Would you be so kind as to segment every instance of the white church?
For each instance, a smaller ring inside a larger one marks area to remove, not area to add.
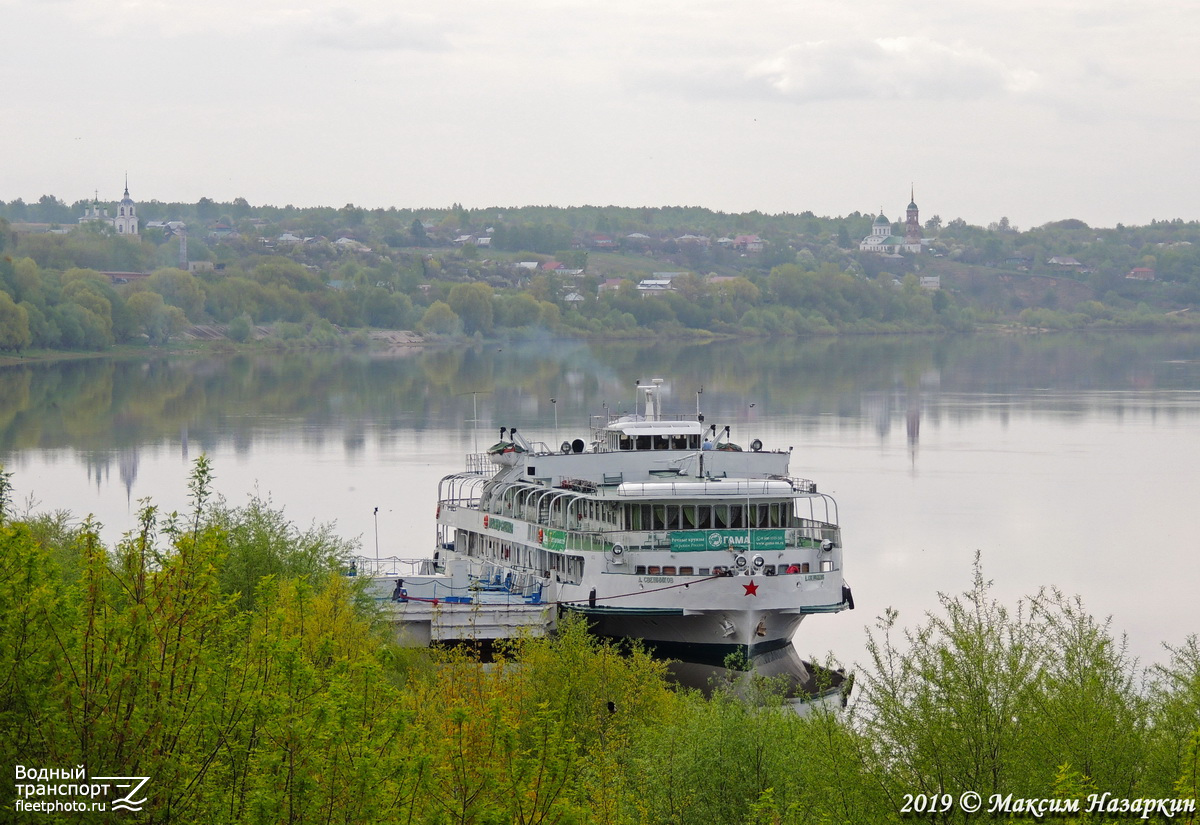
[[[897,254],[903,252],[920,253],[922,249],[922,235],[915,198],[910,194],[910,202],[907,208],[905,234],[901,237],[892,234],[892,224],[882,212],[875,218],[872,228],[872,234],[864,239],[860,244],[860,251],[873,252],[881,254]]]
[[[123,198],[116,208],[116,215],[110,216],[107,209],[100,206],[97,193],[91,205],[85,209],[84,216],[78,220],[80,225],[92,222],[99,222],[112,226],[117,234],[139,236],[139,220],[136,213],[136,205],[129,195],[127,176]]]

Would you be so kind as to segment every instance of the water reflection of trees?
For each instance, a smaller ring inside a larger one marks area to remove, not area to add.
[[[369,437],[437,429],[470,429],[477,409],[482,426],[516,425],[541,431],[553,420],[552,396],[563,424],[574,426],[586,415],[632,408],[635,379],[667,378],[671,393],[669,407],[685,413],[695,408],[695,391],[703,387],[703,408],[712,420],[739,422],[755,416],[833,417],[859,420],[884,432],[895,422],[913,431],[921,415],[966,418],[1027,410],[1063,415],[1122,415],[1130,412],[1195,416],[1200,408],[1186,392],[1200,388],[1200,336],[1125,335],[1104,337],[1056,335],[1048,336],[862,337],[814,340],[682,341],[588,344],[566,341],[482,344],[470,348],[413,350],[400,355],[316,353],[140,360],[98,359],[22,365],[0,369],[0,454],[29,449],[70,447],[82,451],[113,451],[149,444],[187,440],[195,450],[226,443],[247,447],[260,437],[293,434],[310,440],[339,439],[349,450],[362,449]]]

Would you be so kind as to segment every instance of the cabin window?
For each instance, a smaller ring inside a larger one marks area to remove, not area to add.
[[[647,573],[650,575],[656,575],[661,574],[661,567],[657,565],[652,565],[647,568]]]
[[[713,513],[713,521],[712,525],[714,529],[726,529],[731,527],[729,509],[729,505],[716,505],[712,507]]]
[[[694,568],[690,566],[681,566],[679,569],[679,575],[694,575]]]
[[[766,505],[765,526],[770,527],[779,527],[779,505],[775,503]]]
[[[642,575],[646,574],[646,566],[642,565],[635,566],[635,574]]]
[[[697,575],[703,576],[707,576],[711,574],[710,568],[700,568]]]
[[[701,448],[700,435],[694,434],[687,436],[688,448],[695,450]]]
[[[668,505],[666,509],[667,516],[666,527],[670,530],[678,530],[682,529],[681,516],[681,507],[678,505]]]
[[[685,449],[687,445],[687,437],[684,435],[671,436],[671,445],[672,449]]]
[[[651,529],[658,530],[665,529],[666,523],[666,505],[652,505],[652,514]]]
[[[651,436],[647,435],[640,435],[636,437],[636,450],[647,450],[651,449]]]
[[[665,566],[662,571],[664,575],[676,575],[676,566]]]
[[[670,446],[668,437],[664,435],[656,435],[652,438],[654,439],[653,448],[655,450],[666,450]]]
[[[698,526],[697,505],[684,505],[680,507],[681,515],[681,523],[682,529],[689,530],[697,529]]]

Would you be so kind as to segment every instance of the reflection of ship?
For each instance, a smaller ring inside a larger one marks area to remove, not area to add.
[[[790,639],[808,614],[837,612],[853,605],[849,589],[843,584],[841,539],[834,500],[817,492],[815,483],[788,476],[790,452],[765,450],[756,438],[747,452],[729,442],[729,428],[704,427],[703,416],[673,417],[661,415],[661,379],[640,387],[635,414],[593,421],[590,440],[564,441],[557,452],[503,427],[500,442],[485,455],[468,457],[468,471],[443,478],[439,489],[437,569],[444,576],[468,564],[475,594],[500,591],[583,614],[599,636],[642,640],[659,655],[708,672],[730,666],[793,677],[800,691],[813,691],[808,671],[793,652]],[[430,581],[418,576],[407,582],[424,589]]]

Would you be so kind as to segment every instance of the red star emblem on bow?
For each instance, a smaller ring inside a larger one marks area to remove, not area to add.
[[[744,595],[751,596],[756,596],[758,587],[752,579],[749,584],[743,585],[745,591]]]

